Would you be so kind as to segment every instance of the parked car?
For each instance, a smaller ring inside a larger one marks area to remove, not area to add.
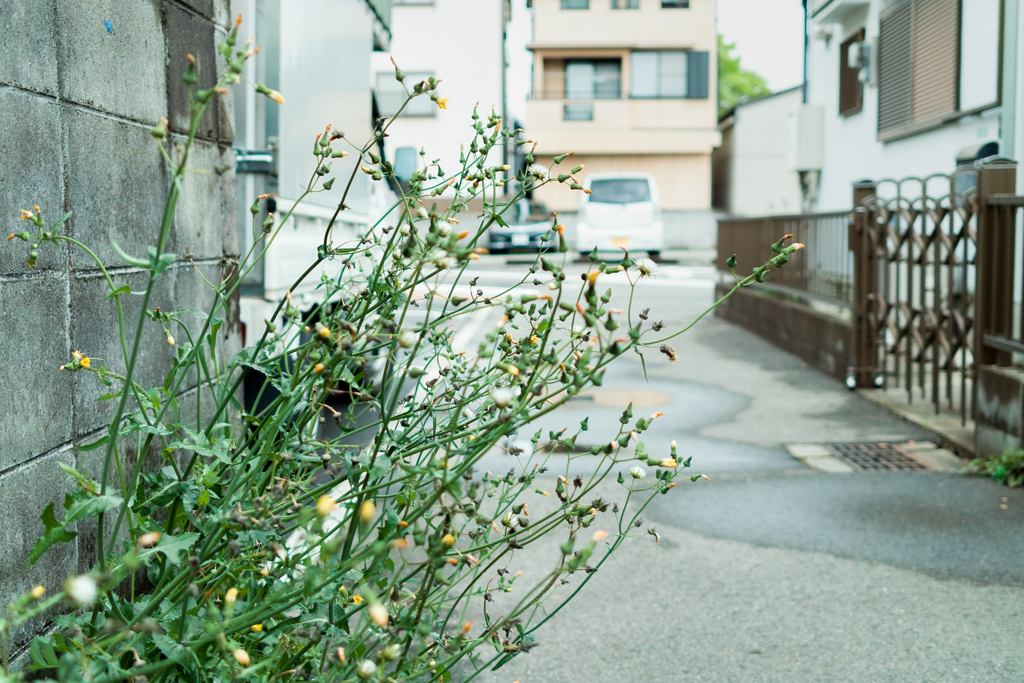
[[[646,250],[651,257],[658,257],[663,247],[663,225],[661,219],[659,194],[654,177],[646,173],[601,173],[587,176],[582,184],[590,193],[581,193],[577,230],[577,249],[582,254],[590,254],[595,247],[600,251],[619,252],[622,247],[634,252]]]
[[[541,237],[552,229],[552,222],[547,210],[542,206],[523,199],[511,207],[503,216],[507,226],[494,223],[489,230],[488,239],[488,248],[491,253],[497,253],[515,251],[543,251],[556,247],[553,240],[544,241]]]

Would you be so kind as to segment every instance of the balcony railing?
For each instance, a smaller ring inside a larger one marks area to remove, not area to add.
[[[389,118],[395,116],[407,97],[406,93],[399,91],[378,91],[374,93],[381,116]],[[415,98],[408,103],[402,113],[402,117],[431,117],[436,116],[438,107],[432,100],[424,95]]]
[[[576,101],[605,100],[615,100],[622,99],[622,93],[619,89],[596,93],[591,96],[583,97],[568,95],[562,87],[558,89],[546,89],[538,91],[533,91],[529,94],[528,99],[543,100],[554,100],[558,99]]]

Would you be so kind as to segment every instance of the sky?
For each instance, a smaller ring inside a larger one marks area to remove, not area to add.
[[[717,0],[718,28],[727,42],[735,42],[742,66],[764,76],[773,92],[801,84],[802,78],[803,9],[801,0]],[[526,0],[512,0],[511,22],[508,28],[509,71],[508,76],[508,105],[511,115],[521,121],[525,121],[526,99],[530,90],[532,55],[525,49],[531,38],[530,12],[526,8]]]
[[[718,29],[726,41],[737,43],[736,53],[741,57],[741,66],[756,72],[766,79],[773,92],[801,84],[803,73],[803,9],[801,0],[717,0]]]

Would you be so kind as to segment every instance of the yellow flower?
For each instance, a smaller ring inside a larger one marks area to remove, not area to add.
[[[355,594],[352,599],[353,603],[358,604],[356,605],[361,604],[364,600],[362,596],[358,594]]]
[[[326,517],[330,512],[336,508],[336,503],[335,499],[328,495],[323,495],[318,501],[316,505],[317,514],[321,517]]]
[[[261,624],[255,624],[250,627],[251,632],[261,632],[263,628]]]
[[[271,99],[279,104],[283,105],[285,101],[281,93],[275,90],[270,90],[267,96]]]
[[[38,600],[44,596],[45,592],[45,588],[41,585],[36,585],[31,591],[30,595],[34,600]]]
[[[88,368],[90,367],[91,363],[91,359],[87,357],[81,359],[80,363],[81,367]]]
[[[244,666],[248,666],[250,663],[250,658],[248,654],[244,649],[239,648],[234,650],[232,654],[234,658],[240,665]]]
[[[84,356],[83,355],[79,350],[75,350],[72,354],[73,359],[80,359]]]
[[[34,214],[30,211],[21,209],[21,215],[19,219],[21,220],[34,218]]]
[[[448,98],[439,98],[435,100],[440,109],[447,109],[447,104],[449,100]]]

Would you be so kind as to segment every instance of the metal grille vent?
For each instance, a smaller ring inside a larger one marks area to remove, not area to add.
[[[824,445],[834,456],[858,470],[867,471],[922,471],[928,468],[907,456],[894,446],[886,443],[863,443],[861,444],[830,444]]]

